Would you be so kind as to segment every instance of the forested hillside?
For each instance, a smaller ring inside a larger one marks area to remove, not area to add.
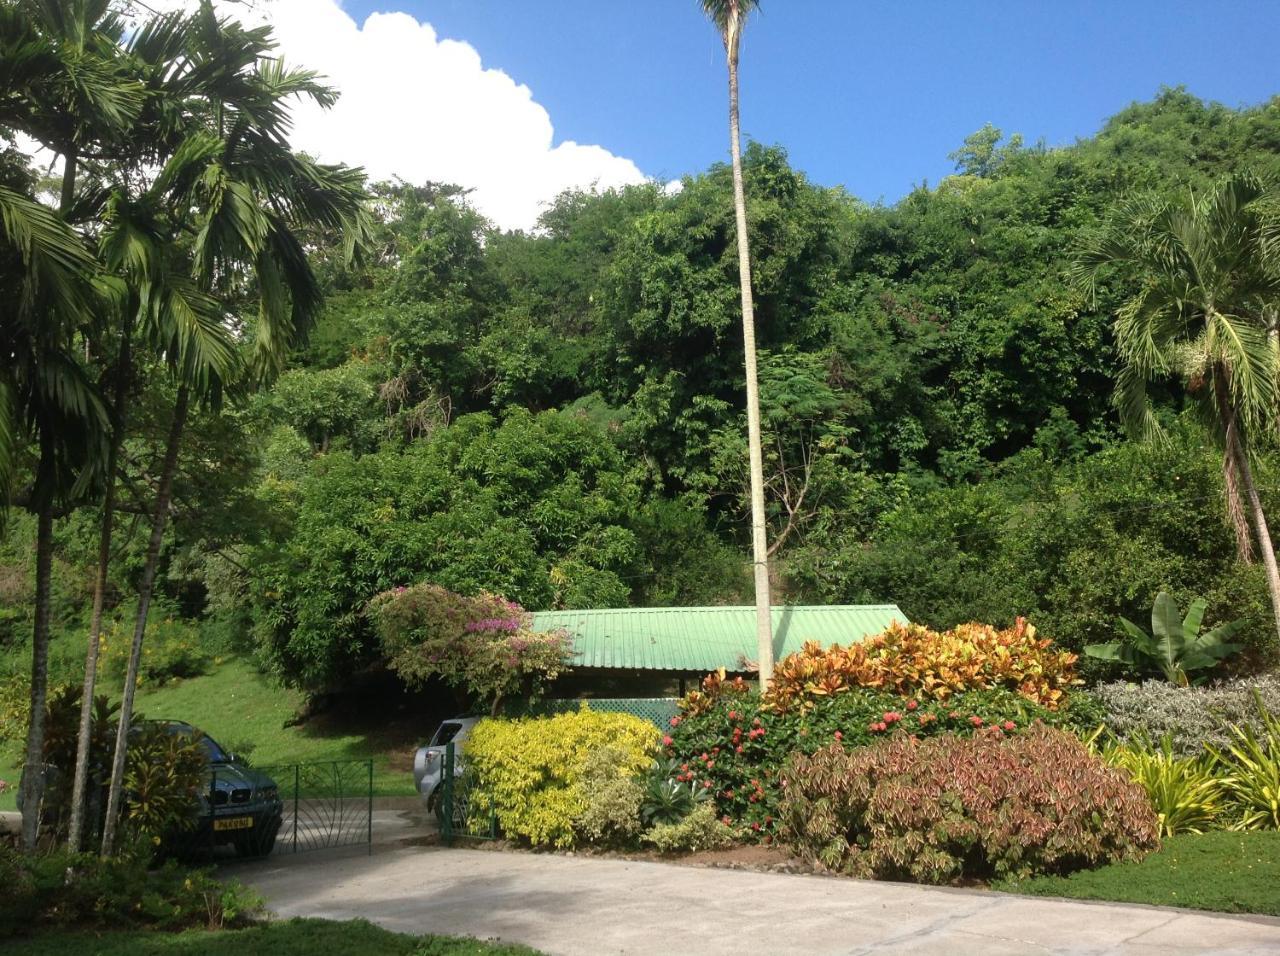
[[[530,608],[749,603],[746,445],[742,406],[742,351],[729,168],[716,165],[668,191],[656,185],[560,196],[532,234],[495,232],[452,185],[384,183],[374,187],[375,236],[365,257],[348,265],[335,238],[320,229],[307,242],[328,299],[314,332],[270,389],[194,409],[179,467],[159,586],[165,613],[220,653],[251,653],[290,684],[327,689],[378,656],[364,608],[376,592],[426,579],[458,591],[494,590]],[[1118,367],[1111,334],[1116,310],[1136,290],[1133,278],[1114,272],[1091,295],[1070,278],[1071,259],[1123,199],[1148,192],[1201,191],[1235,171],[1280,178],[1280,102],[1237,111],[1170,89],[1109,119],[1095,138],[1052,150],[980,129],[955,152],[956,174],[886,207],[810,183],[779,147],[750,146],[745,158],[755,284],[769,507],[778,603],[890,602],[932,626],[1026,617],[1069,648],[1113,638],[1118,613],[1143,621],[1157,589],[1209,599],[1208,621],[1244,617],[1254,662],[1276,650],[1261,568],[1239,562],[1223,503],[1222,457],[1173,384],[1157,399],[1170,439],[1145,445],[1124,437],[1112,401]],[[111,593],[122,621],[144,558],[147,521],[173,399],[160,376],[139,374],[124,459],[123,512]],[[54,624],[68,631],[84,624],[96,555],[96,511],[82,508],[56,525]],[[15,510],[0,548],[0,642],[17,649],[31,638],[33,520]],[[1264,502],[1280,514],[1280,461],[1263,446],[1255,473]]]

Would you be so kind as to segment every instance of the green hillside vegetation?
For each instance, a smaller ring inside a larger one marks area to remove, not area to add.
[[[686,177],[675,194],[654,185],[562,194],[531,233],[495,231],[450,184],[375,184],[370,254],[348,265],[335,238],[317,233],[311,259],[328,301],[311,335],[270,388],[193,407],[175,478],[173,519],[163,541],[157,587],[162,606],[205,649],[182,684],[141,695],[142,711],[190,720],[262,763],[387,753],[378,735],[280,727],[309,694],[334,692],[384,664],[365,609],[374,593],[426,579],[462,593],[492,590],[533,609],[749,602],[741,346],[729,167],[720,165]],[[1142,619],[1157,591],[1210,602],[1206,626],[1240,617],[1247,651],[1228,666],[1257,669],[1280,653],[1260,566],[1240,561],[1223,505],[1222,456],[1176,379],[1151,393],[1169,441],[1150,445],[1126,439],[1111,400],[1119,366],[1112,331],[1116,310],[1138,287],[1123,268],[1106,273],[1091,296],[1070,279],[1072,258],[1130,196],[1197,193],[1239,171],[1280,177],[1280,100],[1236,110],[1169,89],[1110,118],[1095,137],[1054,149],[985,127],[958,148],[955,175],[884,207],[811,183],[780,148],[753,144],[746,151],[770,516],[779,602],[895,602],[913,619],[941,628],[974,618],[1003,625],[1022,614],[1067,649],[1116,639],[1116,616]],[[141,358],[123,463],[122,512],[108,595],[122,622],[142,573],[152,482],[175,398],[165,378]],[[99,513],[86,505],[54,523],[54,630],[85,634]],[[19,671],[30,650],[35,520],[15,509],[0,544],[0,649]],[[1273,434],[1252,435],[1261,501],[1273,515],[1280,504]],[[83,667],[79,636],[55,642],[54,671]],[[379,756],[379,792],[401,792],[397,769]],[[1111,676],[1106,664],[1086,660],[1089,678]]]

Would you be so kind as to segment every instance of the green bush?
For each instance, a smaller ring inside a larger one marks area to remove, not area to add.
[[[578,834],[590,844],[619,845],[632,842],[641,830],[640,810],[644,791],[631,769],[633,765],[632,754],[622,747],[607,745],[589,754],[583,769],[582,784],[585,795],[585,805],[575,825]]]
[[[643,833],[643,841],[653,846],[661,853],[679,853],[721,848],[733,844],[738,837],[731,825],[717,818],[713,805],[708,802],[699,804],[683,818],[675,822],[655,824]]]
[[[1255,698],[1262,720],[1262,728],[1258,732],[1251,726],[1231,726],[1232,743],[1223,749],[1208,748],[1225,775],[1225,783],[1239,817],[1235,824],[1237,829],[1280,829],[1280,716],[1273,714],[1262,703],[1259,694]]]
[[[240,924],[263,914],[263,902],[256,893],[236,883],[215,880],[209,870],[188,870],[171,863],[152,871],[142,859],[103,859],[90,854],[73,854],[60,850],[46,855],[28,855],[0,846],[0,883],[6,890],[0,897],[0,938],[49,927],[103,928],[151,927],[170,930],[199,926],[215,928]]]
[[[1173,749],[1170,739],[1166,736],[1158,745],[1137,741],[1126,744],[1114,743],[1101,749],[1102,758],[1110,764],[1126,771],[1134,781],[1143,787],[1157,816],[1161,837],[1186,832],[1198,833],[1221,825],[1221,818],[1226,811],[1226,782],[1217,761],[1210,753],[1197,756],[1179,756]]]
[[[571,846],[575,842],[577,826],[589,804],[584,775],[596,752],[607,747],[621,751],[623,758],[614,764],[619,774],[634,775],[650,766],[656,747],[657,732],[651,723],[627,714],[584,710],[542,718],[486,719],[476,725],[466,743],[466,762],[474,781],[473,800],[478,811],[495,810],[500,825],[509,837],[527,840],[533,845]]]
[[[1263,731],[1263,721],[1254,696],[1254,689],[1258,691],[1265,707],[1272,713],[1280,713],[1280,676],[1272,674],[1200,687],[1180,687],[1154,680],[1143,683],[1110,683],[1097,686],[1091,692],[1103,710],[1106,727],[1121,741],[1170,738],[1174,750],[1182,755],[1199,756],[1207,744],[1220,749],[1235,742],[1228,725],[1249,726],[1256,732]]]
[[[162,614],[160,608],[154,608],[148,619],[138,674],[138,686],[146,684],[161,685],[171,680],[199,676],[207,672],[212,656],[203,644],[198,626],[171,614]],[[105,628],[100,640],[101,665],[105,674],[113,680],[122,681],[126,676],[133,635],[133,617],[126,615]]]
[[[853,688],[832,696],[816,699],[810,711],[778,714],[763,706],[757,692],[744,688],[702,700],[697,713],[686,710],[676,718],[664,742],[666,755],[677,762],[676,781],[711,791],[720,814],[759,833],[770,830],[778,817],[777,773],[791,753],[812,753],[836,740],[848,747],[864,746],[888,737],[928,737],[943,733],[967,735],[982,727],[999,727],[1002,733],[1018,733],[1038,722],[1075,731],[1092,730],[1100,721],[1100,712],[1089,696],[1070,691],[1056,711],[1051,711],[1007,689],[958,693],[943,702],[903,697],[871,688]]]
[[[949,734],[921,742],[901,734],[873,746],[849,750],[835,743],[811,755],[795,755],[784,771],[781,838],[801,855],[828,868],[858,876],[942,883],[965,877],[996,878],[1071,871],[1125,859],[1138,859],[1158,845],[1157,821],[1144,792],[1121,771],[1107,766],[1070,733],[1038,726],[1022,735],[1002,736],[991,730],[966,738]]]

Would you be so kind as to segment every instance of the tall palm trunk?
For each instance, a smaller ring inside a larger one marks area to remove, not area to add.
[[[36,849],[45,780],[44,745],[47,708],[48,657],[51,605],[51,583],[53,504],[51,489],[53,478],[53,437],[42,428],[41,435],[42,450],[38,476],[46,491],[42,493],[37,515],[36,582],[29,720],[24,770],[21,783],[22,809],[22,847],[28,854]]]
[[[102,841],[102,852],[105,857],[114,852],[118,819],[120,813],[130,725],[143,642],[161,547],[170,508],[173,476],[176,469],[177,456],[189,405],[189,390],[185,384],[179,387],[163,460],[145,566],[139,589],[137,614],[118,722]]]
[[[79,851],[82,844],[92,731],[93,709],[104,607],[112,543],[118,455],[125,428],[128,379],[131,371],[131,345],[132,321],[128,318],[124,325],[117,366],[113,406],[115,421],[107,458],[97,569],[94,587],[91,623],[88,640],[69,825],[68,846],[72,851]]]
[[[1241,490],[1248,504],[1264,566],[1278,636],[1280,636],[1280,574],[1265,515],[1253,478],[1247,450],[1241,436],[1238,421],[1228,385],[1228,371],[1219,365],[1214,376],[1215,396],[1224,427],[1224,455],[1233,462]]]
[[[37,525],[36,582],[29,720],[24,774],[21,786],[23,802],[21,843],[28,853],[34,850],[38,837],[40,813],[45,781],[44,755],[51,607],[52,540],[55,476],[52,426],[49,422],[38,419],[41,456],[37,472]],[[60,199],[60,212],[65,215],[73,201],[77,163],[75,149],[68,149],[64,154],[64,166]]]
[[[1244,493],[1249,505],[1265,570],[1278,635],[1280,635],[1280,570],[1277,565],[1277,561],[1264,511],[1253,478],[1247,452],[1237,440],[1234,451],[1238,464]]]
[[[763,692],[771,678],[773,667],[773,646],[769,570],[766,531],[762,450],[750,254],[740,145],[738,51],[742,14],[736,5],[730,10],[725,37],[728,61],[730,138],[743,327],[751,500],[751,520],[756,621],[760,687]]]

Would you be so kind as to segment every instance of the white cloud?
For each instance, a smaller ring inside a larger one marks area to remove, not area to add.
[[[281,52],[289,64],[317,70],[343,94],[336,106],[326,112],[308,104],[295,109],[294,145],[324,160],[364,166],[374,180],[397,175],[412,183],[430,180],[456,183],[474,189],[471,198],[477,208],[502,228],[530,228],[547,202],[566,187],[613,187],[645,180],[637,165],[598,146],[565,141],[555,146],[552,119],[529,90],[498,69],[485,68],[477,51],[465,42],[439,38],[431,25],[403,12],[374,13],[360,26],[333,0],[276,0],[258,7],[259,15],[273,23]],[[244,7],[236,6],[232,14],[247,20]]]

